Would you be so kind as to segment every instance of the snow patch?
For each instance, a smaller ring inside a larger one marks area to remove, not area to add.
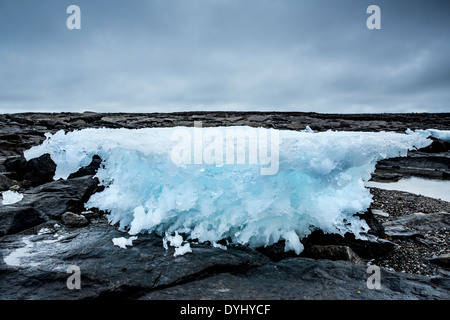
[[[13,191],[10,190],[2,192],[2,198],[3,196],[2,204],[5,205],[13,204],[18,202],[22,200],[23,198],[23,194]]]

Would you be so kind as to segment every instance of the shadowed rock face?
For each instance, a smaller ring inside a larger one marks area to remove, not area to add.
[[[367,240],[360,240],[349,234],[344,236],[326,235],[317,230],[301,242],[305,243],[305,251],[300,258],[291,252],[284,252],[284,243],[254,250],[241,246],[232,246],[225,250],[211,246],[191,243],[192,253],[175,257],[173,249],[164,250],[161,238],[153,234],[142,234],[126,249],[113,245],[112,238],[130,237],[108,223],[102,212],[95,211],[85,212],[84,204],[94,192],[99,191],[98,180],[93,177],[102,160],[95,156],[90,165],[73,174],[66,180],[53,181],[55,165],[48,155],[27,162],[23,157],[23,151],[42,142],[46,132],[81,129],[89,127],[132,128],[171,126],[192,126],[194,121],[202,121],[204,126],[250,125],[302,131],[308,124],[313,130],[382,131],[402,132],[408,128],[413,129],[435,128],[449,130],[450,114],[422,114],[338,115],[307,113],[242,113],[236,112],[153,114],[100,114],[87,112],[82,114],[69,113],[49,114],[22,114],[0,115],[0,185],[3,190],[13,187],[23,194],[23,199],[15,204],[0,207],[0,299],[102,299],[119,298],[146,299],[450,299],[449,275],[442,270],[433,277],[428,277],[395,272],[381,267],[382,290],[367,289],[367,261],[389,254],[397,245],[382,238],[397,231],[414,233],[414,240],[425,226],[422,220],[407,219],[381,224],[370,211],[361,216],[372,228]],[[403,176],[414,173],[412,164],[436,175],[436,168],[442,178],[448,170],[448,145],[437,140],[426,150],[411,152],[407,158],[379,164],[375,177]],[[68,266],[79,266],[81,274],[81,290],[71,290],[67,288]],[[442,223],[428,223],[426,228],[442,228]],[[447,259],[444,254],[438,262],[445,266]],[[435,215],[429,217],[441,222],[443,216]]]
[[[53,181],[53,177],[56,169],[56,165],[51,158],[49,154],[45,154],[37,158],[27,161],[24,157],[12,158],[7,158],[5,162],[4,161],[4,166],[7,172],[10,172],[10,178],[14,180],[23,181],[30,185],[30,186],[35,187],[45,183]]]

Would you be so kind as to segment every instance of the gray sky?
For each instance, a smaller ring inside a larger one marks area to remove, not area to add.
[[[0,0],[0,113],[37,111],[159,112],[207,110],[309,111],[339,113],[382,112],[450,112],[450,0],[383,0],[156,0],[112,1],[58,0]],[[81,7],[81,30],[70,30],[66,28],[67,8],[71,3]],[[376,3],[381,9],[381,30],[370,30],[366,27],[367,7]]]

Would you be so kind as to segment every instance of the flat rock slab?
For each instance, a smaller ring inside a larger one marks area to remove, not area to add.
[[[367,272],[367,267],[343,261],[317,260],[306,258],[288,258],[276,263],[272,263],[250,270],[244,275],[225,273],[216,275],[202,280],[151,292],[140,298],[145,300],[160,299],[176,299],[201,300],[205,299],[222,300],[243,300],[276,300],[280,299],[293,300],[378,300],[441,299],[450,299],[450,286],[437,285],[428,277],[391,272],[381,268],[380,279],[381,286],[380,290],[367,288],[367,279],[371,274]]]
[[[392,237],[412,237],[421,236],[425,233],[435,230],[447,229],[450,228],[450,213],[442,212],[435,213],[417,213],[400,217],[396,219],[383,223],[384,230],[386,235]]]

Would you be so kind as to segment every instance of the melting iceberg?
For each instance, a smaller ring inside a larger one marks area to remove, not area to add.
[[[229,243],[247,244],[252,247],[266,246],[285,239],[285,250],[293,250],[298,254],[304,249],[300,240],[317,227],[327,233],[344,234],[349,231],[361,238],[368,229],[368,225],[353,214],[367,210],[373,197],[364,185],[374,170],[377,161],[389,157],[406,156],[408,150],[427,146],[432,142],[420,133],[403,134],[388,132],[302,132],[243,127],[218,127],[212,128],[179,127],[175,128],[119,129],[86,129],[65,133],[47,134],[47,138],[42,144],[24,152],[27,160],[48,152],[57,165],[55,179],[64,178],[90,162],[93,155],[98,154],[103,160],[97,175],[105,191],[94,194],[86,204],[87,209],[95,207],[109,212],[110,223],[119,223],[121,229],[133,235],[143,232],[156,232],[165,237],[164,244],[169,243],[179,249],[179,254],[190,251],[190,247],[181,243],[187,239],[216,243],[224,239]],[[271,171],[265,174],[262,169]]]

